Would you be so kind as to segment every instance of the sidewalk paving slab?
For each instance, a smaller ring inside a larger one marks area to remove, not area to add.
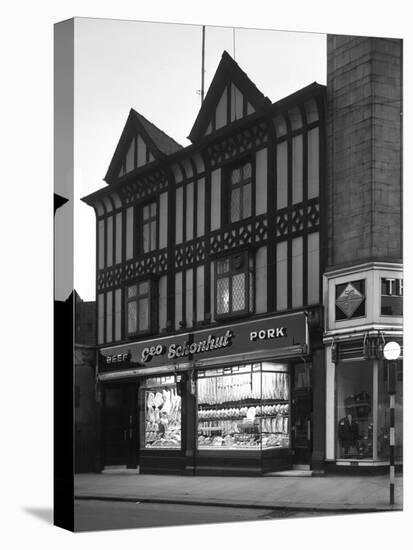
[[[389,505],[389,476],[335,476],[313,477],[246,477],[147,475],[134,473],[127,476],[122,470],[116,473],[94,474],[75,474],[75,499],[92,499],[174,503],[200,505],[245,507],[254,508],[283,508],[340,511],[378,511],[402,509],[402,476],[396,476],[395,497],[395,505]]]

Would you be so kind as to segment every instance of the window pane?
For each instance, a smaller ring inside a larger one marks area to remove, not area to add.
[[[245,218],[251,216],[251,184],[248,184],[243,186],[243,213],[242,217]]]
[[[217,314],[229,313],[229,278],[225,278],[221,278],[217,280]]]
[[[193,325],[193,269],[188,269],[185,275],[186,285],[185,289],[186,293],[186,297],[185,308],[186,306],[185,316],[186,326],[189,327]]]
[[[239,168],[237,168],[233,170],[231,174],[231,183],[234,184],[238,184],[241,180],[241,169]]]
[[[139,284],[139,296],[146,295],[149,293],[149,283],[150,282],[146,281]]]
[[[107,218],[107,243],[106,241],[107,247],[107,260],[106,264],[107,266],[111,266],[113,262],[113,216],[111,216]]]
[[[129,302],[128,305],[128,333],[132,333],[136,332],[137,328],[137,306],[136,302]]]
[[[229,271],[230,263],[230,262],[229,258],[226,259],[217,261],[217,271],[218,275],[223,274]]]
[[[178,244],[182,242],[183,234],[183,188],[181,185],[176,191],[176,243]]]
[[[319,141],[318,128],[314,128],[308,132],[308,198],[310,199],[318,196],[319,192]]]
[[[150,211],[151,217],[155,217],[156,216],[157,206],[156,202],[152,202],[150,206]]]
[[[139,331],[147,330],[149,327],[149,298],[141,298],[139,301]]]
[[[292,187],[293,185],[292,194],[292,200],[293,204],[301,202],[303,199],[303,147],[302,135],[295,136],[292,141]]]
[[[287,145],[287,141],[278,144],[277,147],[277,209],[285,208],[287,206],[288,190],[287,176],[288,168]]]
[[[147,223],[146,222],[143,226],[143,252],[145,253],[149,251],[150,250],[149,245],[150,247],[150,235],[149,233],[150,229],[150,225]]]
[[[98,224],[98,268],[103,270],[104,266],[104,221],[100,220]]]
[[[232,310],[235,311],[245,310],[245,274],[244,273],[233,276],[232,281]]]
[[[205,289],[204,284],[204,265],[197,267],[196,274],[196,302],[197,306],[196,321],[200,321],[204,319],[204,293]]]
[[[320,283],[319,276],[319,233],[313,233],[308,235],[308,304],[313,304],[318,303],[319,299],[319,287]]]
[[[116,289],[115,292],[115,340],[120,340],[121,338],[121,317],[122,313],[121,300],[121,289]]]
[[[197,236],[201,236],[204,235],[205,227],[205,180],[201,179],[198,183],[197,211]]]
[[[292,240],[292,307],[300,307],[303,303],[303,237],[299,237]]]
[[[183,313],[182,309],[183,299],[182,281],[183,277],[182,276],[182,272],[175,273],[175,328],[177,331],[180,327],[180,323],[183,319]]]
[[[133,207],[129,207],[127,210],[126,218],[126,259],[131,259],[133,256]]]
[[[276,249],[276,254],[277,262],[276,266],[277,280],[276,288],[277,300],[277,311],[279,311],[287,308],[287,241],[277,243]]]
[[[146,220],[149,218],[149,206],[147,205],[143,207],[143,219]]]
[[[122,260],[122,212],[121,214],[120,212],[116,214],[116,243],[115,262],[119,264]]]
[[[250,162],[249,162],[243,166],[243,180],[251,178],[252,172],[252,166]]]
[[[156,220],[151,222],[150,241],[150,250],[152,250],[152,251],[156,249]]]
[[[128,287],[128,298],[131,298],[136,296],[137,294],[137,286],[135,285]]]
[[[194,212],[194,186],[193,181],[187,185],[186,190],[186,240],[191,240],[193,237]]]
[[[240,217],[240,188],[236,188],[232,190],[231,195],[231,222],[239,221]]]

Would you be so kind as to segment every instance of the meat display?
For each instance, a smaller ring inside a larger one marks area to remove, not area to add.
[[[269,372],[252,369],[241,374],[226,374],[219,376],[207,376],[198,379],[198,449],[204,449],[210,448],[217,449],[252,449],[289,446],[289,380],[287,372]]]
[[[162,386],[145,390],[145,409],[146,413],[145,424],[145,448],[181,448],[181,397],[177,395],[175,385],[166,386]]]

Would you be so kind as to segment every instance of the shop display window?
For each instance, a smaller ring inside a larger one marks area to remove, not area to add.
[[[336,389],[337,393],[337,457],[344,459],[360,459],[373,458],[373,368],[372,364],[364,362],[337,365]]]
[[[171,449],[181,449],[181,398],[178,394],[177,387],[174,377],[163,377],[153,378],[145,380],[145,387],[141,390],[143,394],[141,401],[144,405],[144,428],[141,432],[141,448],[148,449],[154,448]]]
[[[274,448],[288,448],[290,444],[290,386],[288,366],[274,363],[258,363],[198,372],[197,387],[198,409],[198,450],[210,449],[219,450],[256,450]]]

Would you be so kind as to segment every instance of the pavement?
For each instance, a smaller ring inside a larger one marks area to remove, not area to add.
[[[75,474],[75,498],[116,501],[224,506],[249,508],[309,510],[328,511],[332,512],[402,510],[402,475],[396,476],[395,493],[395,505],[389,505],[389,479],[388,475],[360,476],[328,475],[317,477],[274,476],[252,477],[229,477],[161,475],[142,475],[133,470],[119,470],[112,473],[92,474]]]

